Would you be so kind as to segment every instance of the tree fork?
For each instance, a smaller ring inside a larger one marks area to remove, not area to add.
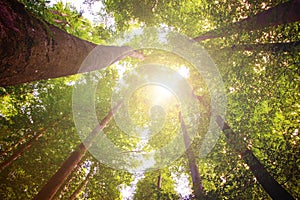
[[[109,122],[113,116],[114,113],[119,109],[123,102],[124,101],[120,101],[114,108],[112,108],[109,112],[103,119],[94,129],[90,134],[85,140],[83,143],[80,143],[75,151],[71,153],[71,154],[65,161],[58,170],[48,181],[34,198],[34,200],[45,200],[52,199],[58,190],[63,184],[65,179],[70,175],[74,167],[80,162],[82,158],[85,154],[88,148],[92,146],[93,141],[97,135],[97,133],[105,128],[105,127]]]
[[[239,139],[235,139],[232,137],[236,136],[236,135],[226,122],[225,123],[221,116],[217,116],[216,122],[225,134],[225,135],[228,140],[228,144],[229,142],[231,147],[232,146],[237,153],[241,154],[242,157],[245,162],[249,167],[253,174],[257,179],[264,189],[269,195],[272,199],[279,200],[294,200],[293,196],[286,191],[270,174],[265,168],[263,164],[261,163],[260,162],[250,149],[247,148],[245,144],[243,144],[239,143],[239,145],[233,144],[230,142],[234,140],[235,142]]]

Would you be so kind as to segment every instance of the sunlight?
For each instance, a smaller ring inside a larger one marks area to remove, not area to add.
[[[162,86],[156,85],[150,85],[152,86],[148,86],[150,90],[151,96],[153,97],[152,102],[155,105],[163,105],[171,103],[172,101],[176,101],[176,99],[174,95],[171,91],[166,88]]]
[[[180,173],[175,173],[171,172],[171,176],[175,184],[174,190],[182,197],[185,198],[187,198],[192,194],[192,190],[190,186],[190,183],[188,174],[182,172]]]
[[[122,184],[117,187],[120,192],[121,192],[122,196],[122,200],[130,200],[134,199],[135,191],[136,191],[138,182],[144,178],[145,178],[144,173],[145,172],[140,172],[132,175],[133,181],[129,184],[131,185]]]
[[[178,71],[178,72],[182,77],[187,78],[191,75],[190,74],[189,68],[185,67],[186,66],[181,66]]]
[[[50,1],[49,5],[52,6],[55,4],[59,3],[57,2],[61,2],[64,4],[70,3],[73,7],[74,6],[77,11],[81,11],[83,12],[82,15],[86,18],[92,23],[94,23],[98,20],[99,22],[97,23],[104,23],[108,26],[115,22],[112,22],[113,18],[109,18],[109,20],[104,21],[106,20],[100,21],[99,17],[97,20],[97,17],[95,13],[100,12],[98,11],[104,8],[104,7],[103,3],[101,1],[97,1],[93,2],[92,6],[90,8],[89,5],[84,3],[86,1],[82,0],[50,0]]]

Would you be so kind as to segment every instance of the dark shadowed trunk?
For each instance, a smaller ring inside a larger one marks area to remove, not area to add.
[[[275,180],[260,162],[256,157],[251,150],[248,149],[246,145],[242,142],[242,139],[237,136],[223,119],[219,116],[218,116],[216,120],[219,126],[225,134],[225,135],[228,140],[229,145],[239,154],[240,154],[245,162],[249,167],[253,174],[257,179],[264,189],[270,196],[272,199],[281,200],[293,200],[294,198]]]
[[[280,4],[272,8],[240,21],[232,24],[226,27],[210,31],[199,36],[193,39],[193,40],[197,42],[220,37],[225,37],[238,32],[243,31],[249,31],[261,29],[269,26],[273,26],[285,24],[295,22],[300,20],[300,0],[292,0],[287,2]]]
[[[231,51],[229,50],[238,51],[268,51],[277,53],[278,52],[299,52],[300,50],[300,43],[298,40],[297,42],[279,43],[275,43],[257,44],[248,44],[238,45],[234,45],[230,47],[226,47],[219,50]]]
[[[161,189],[162,181],[162,177],[161,173],[159,173],[157,183],[157,189],[160,190]]]
[[[2,171],[6,168],[10,166],[13,162],[14,161],[18,159],[23,153],[31,147],[34,142],[40,138],[47,129],[48,128],[42,128],[42,130],[41,130],[32,137],[29,141],[22,145],[21,146],[17,151],[6,160],[2,163],[0,165],[0,171]],[[52,123],[52,126],[55,126],[58,122],[59,121]]]
[[[198,199],[203,199],[204,197],[203,187],[202,182],[199,171],[197,165],[194,153],[190,147],[190,143],[191,143],[190,139],[188,135],[186,126],[184,120],[183,120],[181,112],[179,112],[179,118],[181,125],[182,132],[184,140],[186,151],[186,152],[188,159],[190,171],[192,178],[194,194],[197,200]]]
[[[119,109],[123,102],[119,102],[113,109],[112,108],[106,116],[100,123],[100,124],[96,126],[89,136],[85,139],[85,142],[81,143],[74,152],[72,152],[70,156],[69,156],[58,170],[48,181],[34,198],[36,200],[41,200],[52,199],[52,198],[58,190],[63,184],[65,179],[70,175],[72,171],[80,161],[85,154],[88,148],[92,146],[93,141],[99,132],[100,131],[104,129],[105,127],[109,122],[113,116],[114,113]]]
[[[2,0],[0,3],[0,86],[8,86],[45,79],[66,76],[78,73],[80,66],[91,50],[98,45],[83,40],[69,34],[52,25],[40,20],[30,13],[26,11],[24,5],[14,0]],[[90,71],[100,69],[107,66],[129,54],[133,54],[130,47],[101,46],[101,51],[99,57],[104,59],[98,66],[93,66],[87,69]],[[136,58],[136,55],[131,56]]]

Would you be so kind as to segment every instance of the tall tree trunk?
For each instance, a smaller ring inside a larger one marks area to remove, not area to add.
[[[240,154],[245,162],[249,167],[253,174],[257,179],[264,189],[270,196],[272,199],[281,200],[293,200],[294,198],[275,180],[260,162],[250,149],[248,149],[246,145],[242,142],[242,139],[238,137],[238,135],[234,133],[227,123],[225,123],[221,116],[217,116],[217,117],[216,121],[228,140],[229,145],[238,153]]]
[[[250,31],[264,28],[264,27],[280,25],[295,22],[300,20],[300,0],[290,0],[292,1],[285,2],[265,11],[259,13],[253,16],[232,24],[227,27],[214,30],[205,33],[193,39],[193,40],[197,42],[215,38],[228,36],[232,34],[237,33],[241,31]]]
[[[65,179],[63,184],[58,190],[55,195],[52,199],[55,200],[62,199],[63,195],[64,195],[69,192],[69,187],[72,182],[76,177],[74,176],[77,176],[76,173],[83,165],[85,160],[85,157],[83,157],[79,163],[74,167],[70,175]]]
[[[40,20],[30,13],[26,11],[24,5],[14,0],[1,0],[0,3],[0,86],[8,86],[45,79],[66,76],[79,73],[79,69],[82,63],[92,49],[98,45],[83,40],[69,34],[52,25]],[[142,55],[137,55],[138,53],[134,51],[129,47],[101,46],[101,50],[98,57],[103,58],[97,66],[89,66],[88,71],[96,70],[107,66],[129,54],[133,57],[141,58]]]
[[[99,131],[103,130],[105,127],[109,122],[113,116],[114,113],[119,109],[123,102],[121,101],[112,109],[109,112],[101,122],[94,129],[91,133],[85,140],[85,142],[79,144],[79,145],[75,151],[71,153],[71,154],[65,161],[59,169],[48,181],[34,198],[36,200],[41,200],[52,199],[52,198],[60,187],[63,185],[64,181],[70,174],[74,168],[80,161],[85,154],[88,148],[92,146],[93,141],[97,135]]]
[[[193,188],[196,199],[203,199],[204,197],[203,187],[202,182],[199,171],[197,165],[194,153],[190,147],[190,142],[191,142],[187,132],[186,126],[184,120],[183,120],[181,112],[179,112],[179,118],[181,125],[182,132],[184,140],[186,150],[188,159],[191,176],[192,176]]]
[[[87,184],[92,176],[94,171],[94,167],[91,167],[89,172],[88,173],[88,174],[82,182],[78,187],[73,193],[70,197],[70,200],[75,200],[76,198],[82,190]]]
[[[221,51],[225,50],[225,51],[229,50],[238,51],[262,51],[281,52],[294,52],[292,51],[299,52],[300,50],[300,42],[298,41],[296,42],[279,43],[275,43],[257,44],[248,44],[238,45],[234,45],[230,47],[227,47],[220,49]]]
[[[10,166],[13,162],[14,161],[18,159],[23,153],[31,147],[33,143],[39,139],[47,129],[48,128],[42,128],[42,130],[41,130],[36,134],[27,142],[18,149],[14,154],[10,156],[7,160],[0,164],[0,171],[2,171],[6,168]],[[52,126],[56,126],[54,125],[58,124],[58,120],[51,125]]]

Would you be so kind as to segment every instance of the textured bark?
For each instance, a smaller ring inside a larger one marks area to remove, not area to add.
[[[82,63],[91,50],[95,48],[96,44],[85,41],[69,34],[52,25],[38,19],[33,15],[25,10],[24,5],[14,0],[2,0],[0,3],[0,86],[7,86],[45,79],[66,76],[78,73]],[[95,70],[103,68],[124,57],[133,53],[130,47],[101,46],[100,57],[104,59],[96,66],[92,66],[87,70]]]
[[[58,190],[63,184],[65,179],[70,175],[72,171],[78,164],[86,153],[87,149],[91,147],[93,142],[99,131],[103,130],[105,127],[109,122],[113,116],[114,113],[119,109],[123,102],[120,102],[112,109],[110,111],[106,116],[94,129],[84,142],[80,144],[79,145],[75,151],[70,154],[72,155],[69,156],[58,170],[48,181],[34,198],[36,200],[41,200],[52,199]]]
[[[181,114],[181,112],[179,112],[179,118],[181,125],[182,132],[184,140],[185,146],[189,164],[190,171],[192,179],[193,184],[193,188],[196,199],[204,199],[204,195],[202,181],[197,165],[194,153],[190,147],[190,142],[191,142],[187,132],[186,126]]]
[[[275,43],[257,44],[250,44],[238,45],[234,45],[230,47],[226,47],[219,50],[231,51],[229,50],[238,51],[268,51],[277,53],[278,52],[299,52],[300,50],[300,43],[299,41],[297,42],[279,43]]]
[[[292,0],[281,4],[262,12],[235,23],[225,28],[218,29],[210,31],[199,36],[193,39],[193,40],[197,42],[220,37],[225,37],[238,32],[243,31],[249,31],[261,29],[269,26],[273,26],[285,24],[295,22],[300,20],[300,0]]]
[[[36,134],[27,142],[23,145],[12,155],[6,160],[2,163],[0,165],[0,171],[2,171],[6,168],[10,166],[13,162],[14,161],[18,159],[23,153],[31,147],[33,143],[39,139],[47,129],[48,128],[42,128],[42,130],[41,130]],[[59,122],[57,121],[53,123],[52,126],[54,126]]]
[[[219,126],[225,134],[225,135],[228,140],[229,145],[238,153],[240,154],[245,162],[249,167],[253,174],[264,189],[270,196],[272,199],[281,200],[293,200],[294,198],[275,180],[260,162],[250,149],[248,149],[245,144],[242,147],[240,143],[238,148],[232,138],[236,135],[229,126],[219,115],[216,120]]]

